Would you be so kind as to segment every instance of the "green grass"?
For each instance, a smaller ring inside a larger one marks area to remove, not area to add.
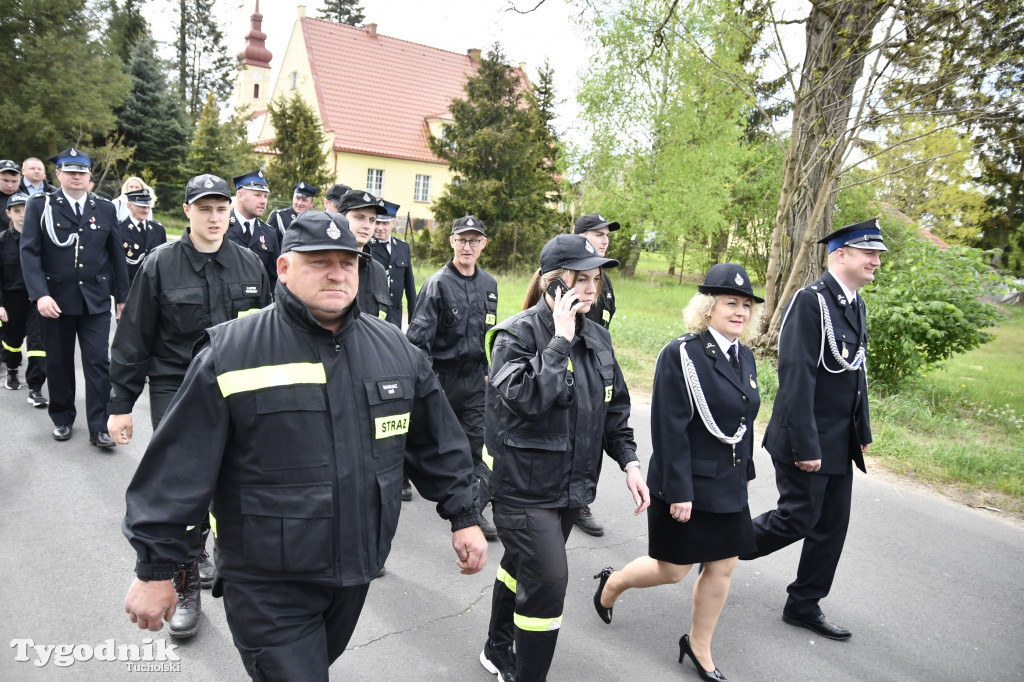
[[[182,211],[171,213],[154,212],[153,219],[163,225],[166,229],[168,236],[181,236],[189,225],[188,220]]]

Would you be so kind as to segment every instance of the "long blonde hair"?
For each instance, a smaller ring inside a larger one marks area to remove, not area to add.
[[[720,297],[751,298],[740,294],[706,294],[698,293],[690,301],[683,312],[683,320],[688,332],[699,333],[707,329],[711,312]],[[763,311],[763,305],[750,299],[752,304],[749,318],[739,336],[739,340],[745,344],[756,336],[760,326],[760,322]]]

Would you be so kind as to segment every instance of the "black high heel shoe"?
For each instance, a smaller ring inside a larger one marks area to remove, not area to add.
[[[593,577],[596,579],[601,579],[594,596],[594,605],[597,612],[602,621],[607,624],[611,624],[612,618],[613,608],[609,607],[604,607],[601,603],[601,597],[606,583],[610,576],[615,570],[611,567],[606,567],[598,574]]]
[[[679,641],[680,652],[679,659],[679,663],[683,663],[684,655],[688,655],[694,664],[701,679],[710,682],[728,682],[727,678],[716,668],[710,672],[706,671],[696,657],[690,645],[688,634],[684,634]]]

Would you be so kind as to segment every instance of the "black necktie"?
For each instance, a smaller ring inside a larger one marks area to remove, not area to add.
[[[252,234],[251,229],[251,225],[248,221],[243,223],[243,238],[246,245],[248,245],[250,242]]]
[[[75,213],[77,218],[80,220],[82,217],[82,213],[80,205],[76,202],[74,202]]]
[[[737,377],[741,377],[741,371],[738,356],[738,346],[734,343],[729,349],[727,354],[729,358],[730,363],[737,375]]]

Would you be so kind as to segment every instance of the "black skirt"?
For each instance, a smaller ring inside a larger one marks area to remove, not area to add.
[[[693,509],[689,520],[682,524],[671,517],[669,504],[653,496],[647,512],[649,539],[649,556],[655,559],[679,565],[686,565],[720,560],[756,551],[757,547],[748,506],[738,513],[715,513]]]

